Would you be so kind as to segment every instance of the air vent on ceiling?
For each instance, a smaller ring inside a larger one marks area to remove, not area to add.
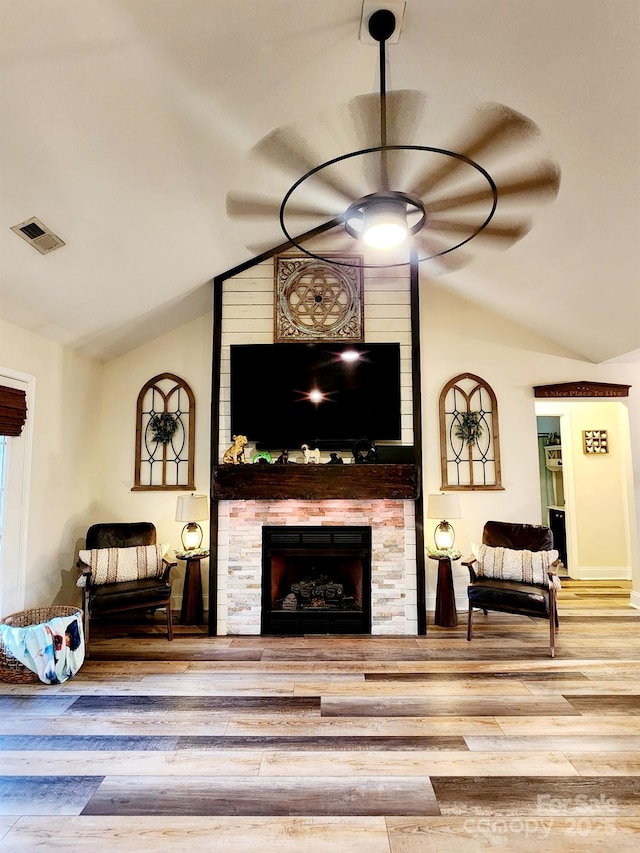
[[[10,228],[26,241],[32,245],[42,254],[46,254],[65,245],[65,242],[55,234],[43,223],[33,216],[29,219]]]

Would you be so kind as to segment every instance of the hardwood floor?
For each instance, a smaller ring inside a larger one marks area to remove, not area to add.
[[[45,848],[50,851],[216,851],[240,853],[263,849],[279,853],[442,853],[493,849],[517,851],[636,850],[640,844],[640,612],[630,608],[628,582],[579,583],[565,580],[560,602],[560,630],[555,660],[548,657],[546,622],[493,613],[476,616],[474,640],[467,644],[464,625],[450,630],[429,625],[427,637],[207,637],[200,629],[177,626],[173,644],[162,638],[162,623],[105,625],[93,633],[92,655],[75,678],[60,686],[0,684],[0,850],[5,853]]]

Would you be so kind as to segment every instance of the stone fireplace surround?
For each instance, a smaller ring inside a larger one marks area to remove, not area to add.
[[[371,581],[371,634],[376,635],[411,635],[417,633],[417,609],[415,504],[413,500],[382,499],[340,500],[290,500],[274,501],[254,500],[220,500],[218,512],[218,633],[233,635],[259,635],[261,630],[262,580],[262,527],[295,525],[318,526],[372,526]]]

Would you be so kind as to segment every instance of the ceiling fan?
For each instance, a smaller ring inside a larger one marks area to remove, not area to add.
[[[369,33],[379,46],[379,93],[354,97],[348,108],[360,146],[320,161],[301,129],[294,127],[277,128],[253,148],[254,158],[279,170],[282,177],[292,173],[299,175],[279,198],[231,192],[227,196],[227,212],[233,218],[274,221],[276,216],[285,239],[308,256],[337,265],[354,265],[353,258],[339,258],[336,252],[353,250],[360,240],[369,249],[364,267],[391,267],[437,259],[442,272],[461,267],[471,258],[459,249],[477,238],[507,247],[528,233],[530,221],[522,215],[496,217],[499,201],[516,207],[556,197],[561,177],[558,166],[546,157],[525,165],[503,166],[514,162],[514,153],[540,134],[536,125],[525,116],[502,104],[485,105],[476,116],[471,129],[463,134],[454,148],[410,143],[412,131],[424,109],[425,95],[408,89],[386,92],[386,44],[397,26],[394,13],[380,8],[368,20]],[[313,252],[303,243],[324,233],[330,240],[326,253],[315,245]],[[500,178],[492,175],[479,159],[499,155]],[[300,222],[313,223],[300,234]]]

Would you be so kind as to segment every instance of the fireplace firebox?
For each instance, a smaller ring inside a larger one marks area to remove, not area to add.
[[[262,600],[261,631],[262,635],[347,634],[371,634],[371,528],[366,526],[280,527],[264,526],[262,530]]]

